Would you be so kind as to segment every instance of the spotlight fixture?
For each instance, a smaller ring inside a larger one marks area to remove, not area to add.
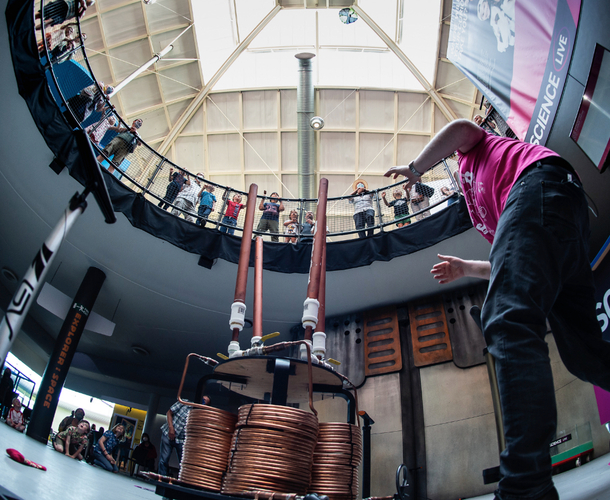
[[[321,130],[324,126],[324,121],[321,117],[317,116],[314,116],[310,121],[310,126],[315,130]]]
[[[151,5],[155,3],[157,1],[155,0],[143,0],[144,4],[149,5]]]

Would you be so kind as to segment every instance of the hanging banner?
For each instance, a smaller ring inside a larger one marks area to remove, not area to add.
[[[572,54],[580,10],[581,0],[464,0],[454,0],[447,56],[473,83],[486,97],[520,139],[537,144],[545,145],[560,100]]]

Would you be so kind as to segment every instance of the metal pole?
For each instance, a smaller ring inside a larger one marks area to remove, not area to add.
[[[235,293],[232,309],[239,309],[237,312],[237,320],[241,323],[240,316],[242,320],[245,314],[245,302],[248,270],[250,257],[253,227],[258,188],[256,184],[251,184],[249,190],[246,208],[246,216],[243,230],[237,274]],[[232,326],[233,333],[232,338],[232,342],[237,342],[239,333],[243,327],[242,323],[241,327],[237,326]]]
[[[263,239],[260,235],[255,238],[255,265],[254,288],[254,293],[253,332],[252,337],[262,338],[262,310],[263,288]]]
[[[43,244],[21,282],[10,303],[0,325],[0,367],[4,362],[7,354],[10,350],[12,345],[35,298],[43,284],[44,279],[63,241],[78,218],[84,211],[87,205],[85,200],[86,194],[80,195],[77,192],[71,200],[69,207],[65,210],[63,215]]]
[[[127,77],[120,83],[116,86],[115,86],[113,91],[109,98],[115,95],[132,81],[138,76],[148,69],[152,65],[157,62],[166,55],[173,49],[173,44],[177,40],[194,25],[190,25],[178,35],[174,40],[158,53],[157,53],[149,60]]]
[[[309,276],[309,282],[307,292],[307,296],[304,305],[304,311],[302,323],[305,330],[304,340],[311,341],[313,330],[317,325],[319,303],[318,301],[320,285],[320,274],[322,263],[322,256],[326,235],[326,211],[328,187],[328,179],[322,178],[319,185],[319,194],[316,216],[316,222]]]

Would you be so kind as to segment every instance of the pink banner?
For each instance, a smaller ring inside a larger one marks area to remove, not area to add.
[[[594,387],[598,408],[600,419],[600,424],[604,425],[605,423],[610,422],[610,393],[598,387]]]

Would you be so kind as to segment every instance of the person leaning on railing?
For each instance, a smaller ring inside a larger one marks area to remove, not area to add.
[[[137,147],[141,144],[141,140],[137,131],[143,124],[143,119],[135,119],[129,129],[125,127],[109,127],[109,129],[118,132],[118,135],[109,142],[104,149],[103,152],[108,158],[112,157],[111,163],[108,167],[108,172],[113,174],[115,167],[119,167],[127,155],[133,153]],[[97,160],[100,164],[104,159],[103,155],[98,155]]]
[[[358,234],[359,238],[364,238],[367,236],[373,236],[374,230],[372,229],[375,224],[375,213],[373,205],[373,192],[367,191],[366,187],[360,182],[352,194],[353,197],[349,199],[349,203],[354,204],[354,213],[353,217],[356,229],[362,229],[366,226],[370,228],[367,232],[363,231],[359,231]]]
[[[279,194],[276,192],[272,192],[268,202],[265,202],[265,197],[262,197],[258,209],[264,211],[262,215],[256,230],[258,232],[264,232],[268,231],[272,233],[271,240],[275,242],[279,242],[278,232],[279,234],[279,213],[285,210],[283,203],[279,198]],[[266,191],[264,191],[264,195],[266,195]]]
[[[55,0],[55,1],[44,4],[44,26],[53,26],[61,24],[67,20],[77,16],[77,14],[80,19],[84,14],[87,8],[95,3],[95,0]],[[38,11],[35,15],[35,19],[42,19],[42,12]],[[40,29],[42,25],[37,25],[35,29]]]

